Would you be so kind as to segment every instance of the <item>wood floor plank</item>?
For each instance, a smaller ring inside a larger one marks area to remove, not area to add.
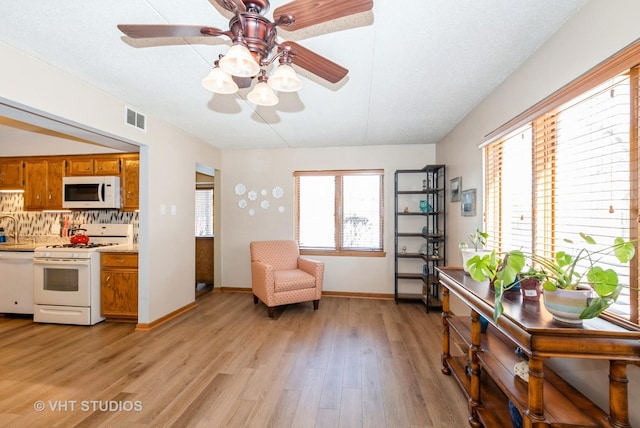
[[[273,320],[269,318],[264,304],[254,305],[250,293],[203,293],[193,310],[150,331],[136,331],[131,323],[100,323],[94,326],[71,326],[33,323],[28,317],[0,316],[0,426],[59,427],[81,426],[92,427],[248,427],[252,428],[347,427],[391,428],[415,426],[446,427],[467,425],[467,404],[455,381],[440,372],[441,322],[438,314],[426,314],[421,304],[398,304],[389,300],[324,297],[317,312],[310,303],[279,307]],[[120,405],[141,404],[139,409],[108,411],[99,410],[113,403]],[[96,403],[99,408],[81,408],[82,403]],[[44,409],[36,409],[41,401]]]

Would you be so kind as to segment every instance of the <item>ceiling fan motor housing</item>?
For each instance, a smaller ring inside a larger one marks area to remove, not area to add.
[[[241,35],[247,47],[258,64],[263,60],[267,58],[275,44],[277,33],[277,29],[268,19],[261,15],[249,12],[244,12],[232,18],[229,23],[230,29],[234,36]]]

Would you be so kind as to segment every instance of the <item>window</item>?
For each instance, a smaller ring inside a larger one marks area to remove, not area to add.
[[[296,236],[302,252],[324,254],[351,255],[375,254],[383,252],[383,170],[346,170],[344,171],[300,171],[294,173],[295,181],[297,207]]]
[[[579,232],[587,232],[603,244],[610,244],[617,235],[633,240],[640,238],[636,222],[640,195],[638,188],[638,137],[639,117],[638,65],[640,61],[640,44],[637,44],[561,90],[493,133],[494,140],[483,147],[485,182],[484,186],[485,230],[490,234],[491,246],[503,251],[516,248],[550,257],[562,250],[571,250],[564,239],[575,239]],[[605,315],[621,323],[639,324],[638,285],[638,257],[629,265],[620,265],[614,258],[607,261],[620,277],[621,283],[633,285]]]
[[[213,189],[197,189],[195,196],[195,237],[201,237],[205,236],[209,237],[213,236]]]

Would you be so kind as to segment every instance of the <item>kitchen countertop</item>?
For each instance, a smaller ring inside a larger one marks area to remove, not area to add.
[[[5,243],[0,243],[0,251],[5,252],[9,251],[12,252],[32,252],[38,247],[43,245],[42,243],[38,243],[30,242],[20,243],[20,242],[16,244],[12,242]]]
[[[41,247],[47,245],[47,243],[21,242],[16,244],[12,242],[8,242],[6,243],[0,243],[0,252],[34,252],[35,248]],[[138,244],[133,244],[131,245],[127,245],[115,247],[102,247],[96,248],[97,251],[104,252],[123,252],[138,253]]]
[[[111,246],[97,248],[97,251],[102,252],[114,252],[133,253],[137,253],[138,251],[138,244],[133,244],[129,245],[126,245],[110,247]]]

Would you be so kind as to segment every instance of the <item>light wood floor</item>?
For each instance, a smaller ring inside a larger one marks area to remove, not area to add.
[[[276,310],[275,319],[269,319],[264,305],[254,306],[251,293],[207,293],[198,299],[196,309],[149,332],[135,332],[133,324],[101,323],[92,327],[37,324],[23,318],[0,317],[0,426],[25,427],[118,426],[135,427],[192,426],[215,427],[467,427],[466,402],[453,379],[440,372],[441,323],[438,311],[426,314],[421,304],[405,303],[397,305],[393,301],[326,297],[321,300],[319,311],[314,312],[310,302]]]

